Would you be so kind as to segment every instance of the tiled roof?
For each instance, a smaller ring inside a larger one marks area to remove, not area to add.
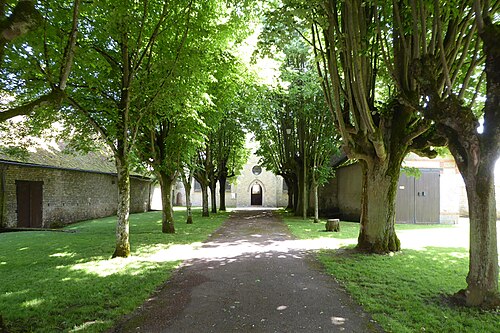
[[[113,157],[103,151],[99,152],[90,152],[86,154],[72,152],[66,149],[62,143],[49,143],[40,141],[33,145],[30,145],[27,149],[19,148],[5,147],[0,144],[0,161],[18,163],[64,169],[69,169],[95,172],[110,173],[116,173],[116,170]]]

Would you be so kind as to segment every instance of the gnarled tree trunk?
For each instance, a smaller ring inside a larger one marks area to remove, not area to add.
[[[126,257],[130,256],[129,227],[130,196],[130,183],[129,172],[128,157],[124,155],[115,154],[115,158],[117,171],[118,199],[117,217],[116,236],[116,246],[112,257]]]
[[[162,171],[157,172],[160,183],[162,203],[162,233],[175,233],[174,218],[173,214],[172,201],[172,186],[175,179],[175,176],[170,175]]]
[[[399,170],[401,163],[399,159],[381,161],[375,158],[372,162],[361,160],[363,176],[363,184],[361,206],[360,235],[359,233],[357,248],[364,251],[375,253],[384,253],[400,250],[400,242],[395,232],[395,205],[397,186],[399,179]]]
[[[500,300],[498,292],[498,276],[499,272],[498,263],[497,235],[496,230],[496,207],[493,172],[495,161],[491,160],[482,162],[476,175],[463,175],[465,181],[469,208],[470,230],[470,249],[469,272],[467,278],[467,289],[465,290],[466,304],[470,306],[482,306],[489,307],[500,306]]]

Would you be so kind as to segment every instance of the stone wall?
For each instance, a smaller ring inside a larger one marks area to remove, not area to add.
[[[2,218],[0,221],[4,227],[15,227],[17,223],[17,209],[16,180],[35,181],[43,181],[42,225],[47,228],[53,226],[108,216],[116,214],[118,195],[116,176],[111,174],[88,172],[32,166],[1,164],[0,173],[3,185],[0,189],[0,194],[3,198]],[[150,181],[144,179],[131,177],[131,212],[142,212],[149,211]]]

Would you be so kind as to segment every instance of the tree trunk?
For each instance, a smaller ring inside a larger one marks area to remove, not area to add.
[[[208,191],[208,187],[206,184],[200,183],[202,192],[202,216],[204,217],[208,217],[209,215]]]
[[[482,163],[476,176],[464,176],[468,200],[469,209],[470,231],[470,248],[469,271],[467,278],[467,289],[465,290],[466,304],[469,306],[482,306],[489,307],[500,306],[500,300],[498,292],[498,276],[499,272],[498,263],[497,235],[496,224],[496,204],[493,172],[494,168],[494,160],[489,163]]]
[[[293,189],[293,197],[294,203],[293,207],[295,212],[296,212],[298,208],[296,207],[300,207],[299,199],[300,197],[299,189],[298,178],[297,181],[294,182],[292,187]]]
[[[222,211],[226,211],[225,195],[226,191],[226,181],[227,183],[226,177],[225,175],[221,175],[219,179],[219,210]]]
[[[211,180],[209,187],[210,188],[211,200],[211,212],[215,214],[217,213],[216,193],[216,182],[212,182]]]
[[[483,48],[486,55],[485,69],[487,85],[486,90],[486,100],[484,110],[484,131],[479,136],[479,147],[476,140],[463,140],[464,131],[460,131],[462,138],[451,142],[450,147],[465,182],[469,206],[470,238],[469,272],[467,278],[467,289],[458,294],[464,293],[467,306],[479,306],[487,308],[494,308],[500,306],[500,297],[498,281],[499,276],[496,218],[496,204],[494,178],[494,169],[500,147],[500,49],[498,42],[500,35],[500,25],[488,21],[480,35],[483,42]],[[474,138],[478,133],[474,131],[468,138]],[[462,141],[460,145],[455,144]]]
[[[172,185],[175,178],[165,172],[159,171],[158,174],[160,182],[162,202],[162,233],[175,233],[174,219],[173,212],[171,191],[172,193]]]
[[[284,180],[287,186],[287,191],[288,203],[286,209],[286,211],[293,211],[294,209],[294,195],[293,186],[292,182],[287,178],[289,177],[284,177]]]
[[[402,163],[392,163],[393,167],[389,168],[388,164],[381,161],[376,160],[370,163],[360,159],[363,173],[363,183],[361,207],[360,235],[359,233],[357,248],[361,250],[373,253],[386,253],[400,250],[400,242],[395,232],[395,203],[398,180],[399,180],[399,168]]]
[[[115,158],[117,171],[118,195],[117,223],[116,230],[116,246],[115,251],[112,257],[126,257],[130,256],[129,227],[130,196],[130,184],[128,160],[127,155],[115,154]]]
[[[186,196],[186,212],[187,218],[186,223],[189,224],[193,224],[192,212],[191,193],[191,185],[192,177],[189,176],[184,182],[184,178],[183,176],[183,180]]]
[[[303,182],[302,187],[303,185],[302,194],[302,216],[303,220],[307,220],[307,212],[309,207],[308,188],[308,181],[307,166],[306,161],[307,163],[306,154],[306,150],[304,146],[304,151],[303,156],[304,154],[303,163]]]
[[[318,187],[317,183],[314,178],[313,181],[313,185],[314,203],[314,223],[318,223],[319,221],[319,213],[318,200],[319,202],[318,195]]]
[[[304,173],[302,169],[302,163],[298,163],[300,166],[297,167],[297,170],[298,180],[295,188],[297,191],[295,198],[296,199],[295,204],[295,215],[298,216],[303,216],[303,214],[304,206],[308,204],[305,201],[305,194],[304,196],[305,184]]]

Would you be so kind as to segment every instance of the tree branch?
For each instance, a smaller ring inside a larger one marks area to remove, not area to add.
[[[78,29],[78,22],[79,12],[80,0],[75,0],[73,7],[72,26],[68,41],[64,51],[64,54],[62,60],[60,73],[59,84],[59,88],[64,91],[65,90],[70,73],[73,62]]]
[[[35,100],[23,105],[19,106],[0,112],[0,123],[16,116],[27,115],[33,112],[37,109],[42,107],[51,106],[56,106],[60,105],[65,96],[63,92],[56,88],[49,93],[41,96]]]

